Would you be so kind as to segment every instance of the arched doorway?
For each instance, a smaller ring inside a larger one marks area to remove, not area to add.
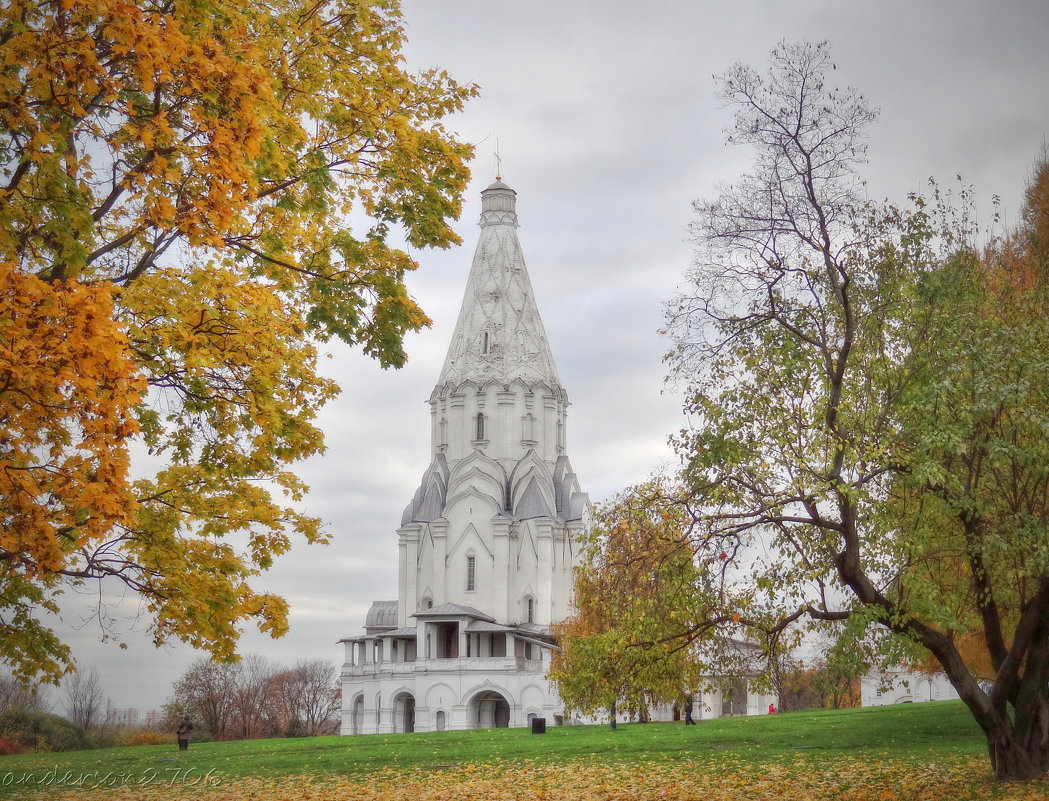
[[[478,694],[471,700],[469,708],[469,719],[475,728],[508,728],[510,721],[510,709],[508,701],[500,693],[493,691],[485,691]]]
[[[410,693],[404,692],[395,696],[393,704],[393,719],[394,731],[397,733],[407,733],[415,731],[415,699]]]
[[[352,734],[361,734],[364,716],[364,700],[363,695],[358,695],[353,701],[351,709],[351,726]]]

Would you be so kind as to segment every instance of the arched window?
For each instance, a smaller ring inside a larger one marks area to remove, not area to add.
[[[475,591],[476,587],[476,557],[472,555],[468,555],[466,561],[466,591]]]
[[[482,337],[482,353],[485,354],[489,353],[490,344],[489,333],[485,331]]]
[[[485,418],[483,413],[479,412],[476,417],[476,440],[484,440],[485,436]]]
[[[534,416],[530,413],[526,413],[523,418],[522,433],[522,439],[529,441],[534,441]]]
[[[439,445],[447,445],[447,418],[442,417],[439,424]]]
[[[534,598],[528,596],[526,603],[526,622],[531,623],[535,623],[535,603]]]

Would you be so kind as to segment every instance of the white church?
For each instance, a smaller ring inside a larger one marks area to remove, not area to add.
[[[566,453],[568,395],[561,384],[533,294],[517,233],[516,193],[499,179],[482,192],[481,231],[457,324],[441,374],[429,400],[431,419],[431,461],[413,498],[404,510],[398,534],[399,577],[397,600],[373,602],[361,635],[342,639],[342,735],[526,726],[536,717],[555,725],[565,722],[562,703],[553,684],[546,679],[554,643],[550,626],[568,617],[579,541],[590,525],[591,502],[581,490]],[[695,718],[763,714],[779,700],[738,681],[729,693],[716,678],[692,695]],[[651,720],[671,720],[674,711],[668,704],[651,710]]]
[[[398,528],[399,581],[396,601],[375,601],[369,610],[362,635],[343,639],[345,659],[342,671],[342,734],[384,733],[529,725],[537,716],[555,724],[562,721],[562,705],[553,685],[545,678],[554,646],[549,627],[567,616],[579,539],[590,524],[591,503],[580,487],[566,453],[568,397],[558,375],[530,283],[517,232],[516,193],[499,179],[482,192],[481,230],[457,324],[441,374],[430,397],[431,431],[430,462]]]

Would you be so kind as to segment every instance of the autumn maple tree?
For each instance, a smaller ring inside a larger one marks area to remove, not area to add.
[[[952,199],[937,190],[903,208],[868,201],[859,173],[868,127],[877,115],[858,91],[830,87],[827,45],[781,44],[772,54],[766,76],[739,64],[720,77],[721,96],[737,110],[728,141],[753,147],[754,168],[711,200],[695,203],[697,259],[690,275],[693,286],[667,309],[677,345],[669,360],[687,387],[691,427],[677,439],[685,464],[683,478],[697,511],[689,545],[701,567],[727,561],[734,574],[737,631],[767,645],[791,623],[837,621],[853,639],[879,633],[896,658],[915,664],[927,654],[948,677],[986,736],[991,763],[999,779],[1042,777],[1049,768],[1049,413],[1049,274],[1046,270],[1049,164],[1037,164],[1020,229],[980,247],[965,197]]]
[[[252,588],[250,580],[290,547],[293,536],[324,542],[320,522],[294,506],[306,490],[290,465],[324,448],[314,415],[338,388],[317,373],[318,345],[333,338],[358,345],[385,367],[403,364],[402,337],[429,322],[405,289],[404,276],[417,265],[389,236],[398,231],[412,247],[446,246],[459,241],[448,223],[459,214],[470,152],[441,122],[475,92],[438,70],[411,74],[403,64],[404,29],[397,0],[178,0],[147,2],[104,0],[10,1],[0,8],[0,635],[0,655],[19,675],[55,678],[72,666],[70,651],[46,623],[62,588],[97,580],[118,581],[141,597],[156,644],[173,637],[229,659],[246,620],[277,636],[288,627],[285,600]],[[156,470],[132,470],[130,452],[135,444]]]
[[[705,594],[714,591],[696,569],[687,545],[691,516],[682,494],[662,479],[654,479],[619,493],[596,510],[594,528],[587,535],[573,582],[573,614],[554,628],[560,648],[554,655],[550,674],[567,708],[593,715],[608,711],[613,725],[618,711],[644,717],[653,703],[676,703],[700,685],[700,647],[704,632],[716,631],[716,624],[705,621]]]

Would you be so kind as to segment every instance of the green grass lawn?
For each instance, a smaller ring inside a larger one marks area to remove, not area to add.
[[[208,774],[227,780],[236,777],[363,775],[386,769],[408,772],[418,768],[439,769],[467,764],[494,765],[523,762],[554,764],[583,759],[590,762],[617,763],[694,760],[703,762],[731,756],[747,763],[763,764],[811,759],[816,763],[843,754],[927,764],[942,756],[984,755],[985,746],[982,734],[961,702],[940,702],[865,709],[808,711],[766,716],[699,721],[693,728],[677,723],[620,725],[614,733],[605,726],[548,727],[546,735],[534,735],[526,728],[412,734],[192,743],[188,751],[180,753],[175,746],[144,746],[61,753],[0,756],[0,799],[25,797],[30,786],[77,785],[107,785],[169,778],[179,781]]]

